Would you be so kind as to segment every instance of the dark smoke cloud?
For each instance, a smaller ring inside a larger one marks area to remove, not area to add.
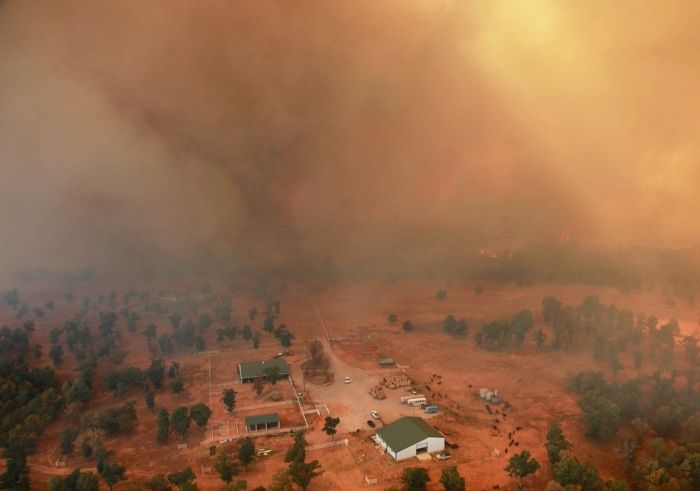
[[[687,16],[624,13],[621,8],[542,2],[534,13],[495,2],[327,1],[226,1],[122,2],[79,0],[68,2],[35,1],[0,4],[0,157],[2,176],[0,187],[0,268],[93,266],[110,271],[168,270],[191,266],[250,268],[301,267],[337,270],[380,264],[416,264],[460,255],[486,240],[550,240],[565,232],[588,240],[637,241],[643,230],[661,221],[651,191],[691,196],[687,178],[697,179],[697,128],[672,88],[698,81],[698,62],[690,57],[690,44],[698,39]],[[700,207],[696,198],[686,206],[669,205],[661,232],[687,242],[698,237],[687,232],[689,216]],[[657,79],[645,79],[658,56],[666,61]],[[663,125],[684,130],[675,136],[654,133]],[[666,90],[667,104],[649,98],[651,91]],[[671,165],[671,174],[657,172],[660,165]],[[687,79],[681,82],[669,74],[681,71]],[[628,76],[617,63],[634,70]]]

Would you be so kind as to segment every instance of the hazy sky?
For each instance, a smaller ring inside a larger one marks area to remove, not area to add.
[[[295,262],[332,267],[397,259],[407,261],[462,252],[487,239],[552,240],[567,232],[578,240],[617,244],[697,244],[700,238],[696,217],[700,216],[700,2],[691,1],[387,1],[152,1],[36,0],[0,2],[0,268],[92,266],[109,270],[157,268],[183,264],[277,265]]]

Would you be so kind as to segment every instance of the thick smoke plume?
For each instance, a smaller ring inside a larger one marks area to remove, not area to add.
[[[696,244],[700,237],[698,184],[700,79],[700,5],[696,2],[631,2],[291,1],[36,1],[0,2],[0,272],[27,267],[92,267],[109,271],[166,271],[185,268],[345,270],[412,264],[429,265],[455,259],[486,241],[555,240],[563,234],[584,241],[611,244]]]

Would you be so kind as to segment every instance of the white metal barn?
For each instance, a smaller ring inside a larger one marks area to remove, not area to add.
[[[376,431],[376,439],[383,449],[398,461],[413,457],[420,453],[430,453],[442,451],[445,447],[445,439],[438,431],[419,417],[404,417]]]

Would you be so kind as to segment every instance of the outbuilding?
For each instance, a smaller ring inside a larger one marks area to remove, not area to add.
[[[265,377],[267,368],[274,367],[278,368],[278,378],[287,378],[289,375],[289,367],[285,360],[280,358],[263,361],[247,362],[240,363],[238,367],[239,375],[241,382],[253,382],[256,378]]]
[[[280,428],[280,421],[278,413],[270,413],[268,414],[254,415],[245,417],[245,421],[246,431],[261,431]]]
[[[445,439],[438,431],[421,418],[407,416],[393,422],[376,431],[376,442],[397,461],[413,457],[421,453],[430,453],[442,451],[445,447]]]

